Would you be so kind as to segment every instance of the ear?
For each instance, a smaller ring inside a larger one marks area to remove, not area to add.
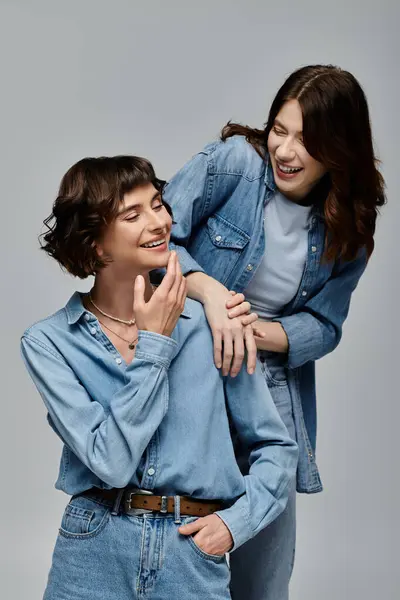
[[[97,242],[93,241],[91,245],[92,249],[94,249],[96,252],[99,258],[105,257],[104,256],[104,250],[100,242]]]

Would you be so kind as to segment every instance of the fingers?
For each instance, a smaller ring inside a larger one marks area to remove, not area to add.
[[[233,341],[232,334],[230,330],[225,330],[223,337],[223,348],[222,369],[222,373],[224,376],[228,376],[231,365],[233,354]]]
[[[253,326],[253,334],[255,337],[264,338],[266,337],[266,333],[260,329],[256,327]]]
[[[253,323],[258,320],[258,314],[253,312],[254,313],[247,314],[241,317],[240,318],[241,323],[244,327]]]
[[[181,309],[183,311],[184,307],[187,295],[187,282],[186,278],[182,276],[178,292],[178,302]]]
[[[134,304],[133,302],[134,313],[144,307],[145,303],[144,295],[145,291],[145,281],[143,275],[138,275],[135,280],[134,285]]]
[[[257,347],[256,342],[254,338],[254,332],[252,327],[253,326],[249,325],[244,328],[244,337],[247,353],[247,371],[251,376],[255,372],[257,356]]]
[[[251,308],[250,302],[244,301],[234,308],[230,310],[229,310],[228,314],[229,318],[233,318],[243,316],[241,315],[246,315],[250,312]]]
[[[234,332],[233,343],[234,352],[232,365],[230,373],[231,377],[236,377],[240,370],[241,369],[244,357],[245,349],[243,334],[243,332],[241,329]]]
[[[212,333],[213,333],[214,349],[214,362],[217,368],[220,369],[222,365],[222,335],[220,330],[213,330]]]
[[[177,256],[175,251],[171,251],[170,254],[167,266],[166,274],[163,279],[161,283],[158,287],[155,293],[159,296],[166,295],[169,293],[175,282],[177,262]]]
[[[232,296],[232,298],[227,301],[226,304],[226,308],[229,309],[237,306],[245,302],[245,296],[241,293],[237,293],[233,291],[229,291]]]
[[[198,518],[196,521],[183,525],[178,528],[179,533],[183,535],[192,535],[200,530],[207,525],[203,522],[203,518]]]
[[[178,295],[180,286],[182,279],[182,273],[180,264],[176,254],[175,252],[175,278],[169,293],[172,300],[178,299]]]

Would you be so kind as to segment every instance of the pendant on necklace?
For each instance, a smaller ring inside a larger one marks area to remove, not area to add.
[[[130,344],[129,342],[129,349],[133,350],[135,347],[135,342],[131,342]]]

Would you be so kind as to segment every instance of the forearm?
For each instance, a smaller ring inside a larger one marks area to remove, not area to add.
[[[255,335],[256,344],[259,350],[265,350],[280,353],[286,353],[288,350],[288,338],[281,324],[277,322],[256,321],[256,329],[265,334],[265,337],[259,337]]]
[[[186,275],[187,285],[187,296],[204,304],[215,295],[216,292],[223,290],[227,292],[229,291],[220,282],[202,272],[193,272]]]

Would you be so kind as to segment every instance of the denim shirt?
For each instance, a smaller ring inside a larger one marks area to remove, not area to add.
[[[263,224],[264,208],[276,190],[272,169],[267,157],[263,160],[243,136],[233,136],[224,142],[218,141],[208,145],[196,155],[176,174],[165,188],[164,197],[172,208],[175,222],[172,232],[172,247],[176,248],[184,273],[203,270],[229,288],[239,292],[245,291],[261,261],[266,243]],[[322,487],[315,459],[316,427],[315,361],[335,349],[341,338],[343,323],[348,313],[351,296],[366,265],[365,253],[361,252],[355,260],[347,262],[321,262],[324,249],[326,229],[322,212],[314,206],[311,213],[306,264],[297,294],[285,308],[283,315],[275,320],[281,323],[287,335],[289,346],[287,361],[288,377],[299,449],[299,462],[297,474],[297,491],[309,493],[321,491]]]
[[[223,377],[213,364],[212,338],[201,304],[187,299],[185,309],[171,337],[140,330],[135,357],[128,366],[102,330],[96,317],[83,306],[80,296],[77,292],[63,309],[24,332],[21,343],[22,354],[29,372],[46,405],[49,423],[64,443],[58,479],[55,487],[73,496],[94,486],[101,488],[135,486],[167,495],[187,495],[197,498],[222,500],[228,507],[218,512],[232,533],[235,548],[239,546],[275,519],[285,507],[296,470],[297,446],[291,441],[274,405],[261,372],[249,377],[244,370],[235,380]],[[249,451],[249,472],[243,476],[236,462],[230,427]]]

